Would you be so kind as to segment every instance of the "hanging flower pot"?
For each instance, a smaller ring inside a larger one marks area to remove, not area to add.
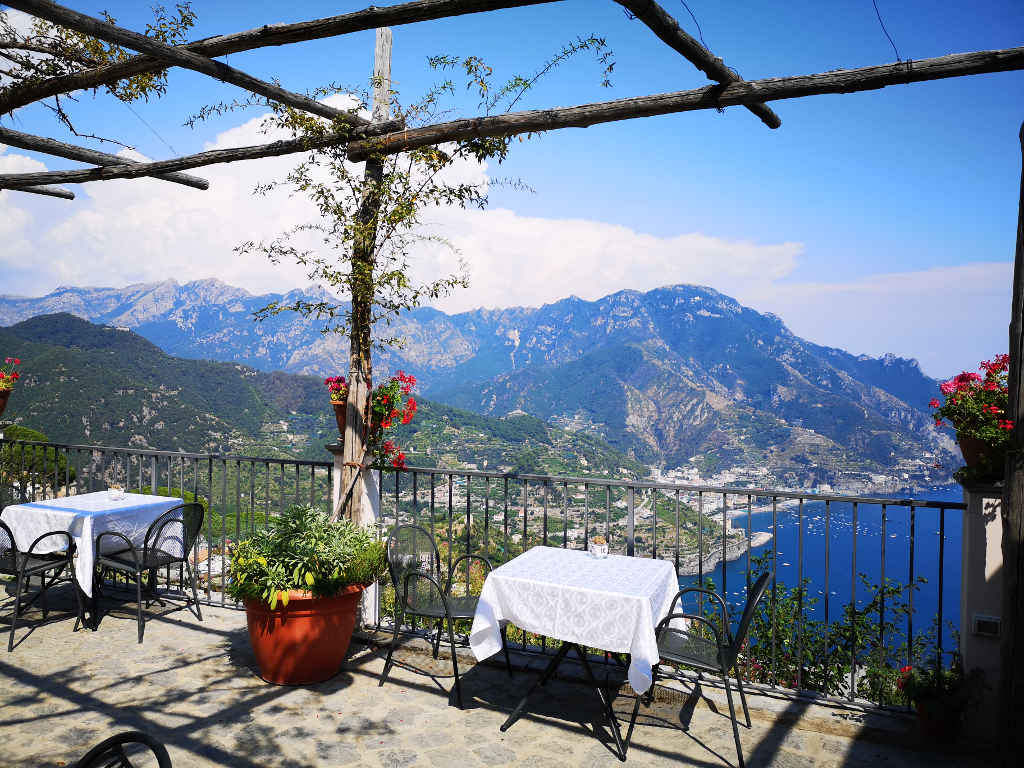
[[[15,382],[20,378],[20,374],[16,371],[16,367],[21,364],[21,360],[17,358],[7,357],[2,365],[0,365],[0,416],[5,410]]]
[[[324,380],[324,383],[329,389],[332,406],[334,410],[336,422],[340,436],[340,442],[344,443],[344,437],[346,428],[348,387],[345,379],[342,375],[337,377],[329,377]]]
[[[344,442],[347,414],[347,403],[343,402],[332,402],[336,421],[340,436],[340,442]]]
[[[960,448],[965,464],[969,467],[979,467],[986,459],[991,450],[987,443],[979,438],[962,435],[957,433],[957,442]]]

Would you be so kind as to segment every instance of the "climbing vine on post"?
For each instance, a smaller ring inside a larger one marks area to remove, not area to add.
[[[283,178],[260,183],[255,192],[263,195],[283,190],[309,198],[319,215],[316,220],[296,225],[269,241],[248,241],[235,248],[240,255],[261,254],[275,263],[292,262],[303,268],[310,283],[322,287],[327,293],[268,304],[255,314],[258,321],[290,311],[319,323],[323,332],[348,334],[351,340],[348,423],[363,426],[345,433],[357,443],[345,447],[348,472],[343,475],[343,492],[347,494],[366,447],[369,393],[372,389],[372,346],[400,346],[403,340],[389,333],[388,326],[402,313],[468,284],[466,267],[462,260],[454,273],[419,281],[412,276],[412,256],[416,247],[455,248],[424,220],[428,211],[442,207],[485,208],[491,180],[460,181],[456,166],[496,160],[500,163],[506,158],[514,137],[490,137],[443,145],[417,148],[404,153],[371,155],[363,166],[347,160],[345,145],[313,148]],[[604,39],[592,37],[573,40],[531,77],[517,76],[502,84],[493,84],[493,71],[478,57],[434,57],[428,63],[439,73],[462,72],[469,90],[488,113],[515,105],[537,80],[580,51],[592,51],[604,68],[604,83],[612,66]],[[416,102],[405,106],[394,89],[386,88],[387,108],[382,111],[379,96],[384,78],[377,76],[373,82],[377,97],[373,106],[374,122],[394,118],[410,126],[427,124],[446,112],[446,103],[461,92],[454,79],[444,78]],[[273,110],[264,123],[264,131],[312,140],[347,127],[279,104],[258,100],[206,108],[197,118],[255,104],[265,104]],[[314,95],[347,102],[344,108],[370,109],[370,94],[331,86],[319,89]],[[333,295],[347,296],[348,302],[336,300]]]

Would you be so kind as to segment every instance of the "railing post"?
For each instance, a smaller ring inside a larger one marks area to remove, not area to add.
[[[627,556],[635,556],[635,486],[630,485],[628,495],[628,507],[626,537]]]
[[[963,733],[980,746],[990,747],[996,742],[998,724],[997,689],[1001,676],[1000,647],[1001,635],[1004,630],[1001,619],[1003,587],[1002,516],[1002,488],[973,487],[964,489],[964,498],[967,508],[963,513],[960,616],[960,655],[965,674],[979,669],[985,677],[979,701],[968,708]]]

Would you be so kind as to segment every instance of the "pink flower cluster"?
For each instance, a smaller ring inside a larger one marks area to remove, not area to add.
[[[20,373],[13,369],[21,363],[21,359],[7,356],[4,360],[4,365],[0,367],[0,390],[8,390],[13,388],[13,383],[20,379]]]
[[[984,375],[975,372],[965,371],[950,379],[941,383],[940,390],[945,399],[944,403],[933,397],[928,406],[936,411],[933,416],[936,427],[943,426],[943,417],[948,419],[959,435],[964,434],[1002,443],[1005,439],[999,435],[1014,428],[1012,420],[1005,418],[1008,396],[1006,379],[1009,366],[1009,354],[999,354],[994,359],[983,361],[978,368]]]
[[[346,380],[343,376],[325,378],[324,383],[329,388],[330,398],[332,403],[341,403],[346,400],[348,388]]]

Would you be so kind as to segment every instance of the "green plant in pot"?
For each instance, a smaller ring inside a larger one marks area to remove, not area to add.
[[[942,427],[947,421],[954,429],[966,466],[956,472],[956,479],[963,484],[991,483],[1002,479],[1013,423],[1007,416],[1008,392],[1007,380],[1009,356],[1001,353],[990,361],[981,362],[979,369],[980,373],[965,371],[942,383],[940,388],[944,401],[933,398],[930,402],[936,427]]]
[[[269,682],[284,684],[306,684],[328,679],[340,670],[354,629],[359,601],[365,588],[386,572],[385,548],[370,531],[346,519],[332,522],[327,514],[314,506],[294,506],[281,516],[270,520],[268,527],[236,545],[230,553],[228,594],[245,604],[250,638],[261,676]]]
[[[980,672],[964,675],[958,659],[954,659],[953,664],[948,668],[934,662],[922,667],[906,666],[901,669],[896,686],[915,707],[919,716],[922,735],[927,741],[946,743],[954,741],[959,735],[964,713],[976,696],[981,685]]]

